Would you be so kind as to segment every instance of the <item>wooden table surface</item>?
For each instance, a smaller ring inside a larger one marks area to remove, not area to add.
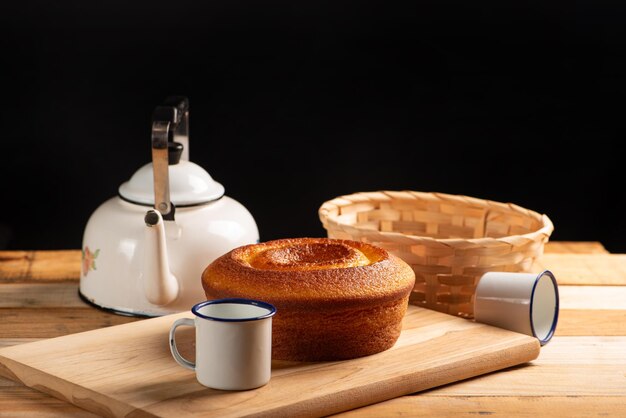
[[[497,416],[562,416],[567,417],[626,416],[626,255],[609,253],[598,242],[550,242],[536,269],[549,268],[557,277],[561,299],[561,313],[555,336],[549,344],[543,348],[539,358],[531,363],[412,395],[402,397],[339,414],[344,417],[437,416],[473,417],[482,415]],[[106,313],[86,305],[77,296],[80,262],[80,250],[61,251],[0,251],[0,347],[19,344],[139,320]],[[0,377],[0,417],[90,417],[94,415],[67,403]]]

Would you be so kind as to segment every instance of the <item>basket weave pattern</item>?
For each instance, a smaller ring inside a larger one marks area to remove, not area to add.
[[[412,267],[416,276],[416,283],[410,299],[412,304],[467,318],[473,317],[473,303],[475,288],[481,276],[488,271],[528,272],[535,259],[542,255],[544,247],[554,229],[549,217],[513,204],[490,201],[466,196],[410,191],[380,191],[359,193],[339,197],[324,203],[319,210],[320,219],[330,238],[357,240],[379,246],[402,259]]]

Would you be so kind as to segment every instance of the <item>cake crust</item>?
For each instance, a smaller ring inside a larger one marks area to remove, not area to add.
[[[381,248],[361,242],[323,238],[296,238],[271,241],[239,247],[220,257],[210,264],[202,274],[202,283],[207,299],[240,297],[266,301],[276,306],[277,313],[273,320],[273,359],[306,361],[347,359],[372,354],[390,348],[398,338],[409,295],[414,285],[414,273],[408,264]]]

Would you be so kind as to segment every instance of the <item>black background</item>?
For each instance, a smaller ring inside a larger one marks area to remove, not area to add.
[[[452,193],[514,203],[547,214],[556,225],[552,240],[601,240],[610,251],[626,252],[624,209],[624,122],[626,6],[619,2],[585,1],[470,2],[431,0],[407,3],[379,2],[218,1],[7,2],[0,7],[0,88],[2,92],[0,164],[0,249],[79,248],[88,215],[149,159],[151,112],[169,94],[187,95],[191,103],[191,158],[225,186],[227,194],[247,206],[258,222],[262,240],[284,237],[325,235],[316,213],[322,201],[357,191],[406,189]]]

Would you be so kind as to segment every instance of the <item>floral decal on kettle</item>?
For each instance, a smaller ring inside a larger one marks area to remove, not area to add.
[[[82,272],[83,276],[87,276],[88,272],[92,270],[96,270],[96,259],[100,253],[100,249],[96,249],[95,252],[91,252],[88,246],[84,246],[86,247],[82,251]]]

